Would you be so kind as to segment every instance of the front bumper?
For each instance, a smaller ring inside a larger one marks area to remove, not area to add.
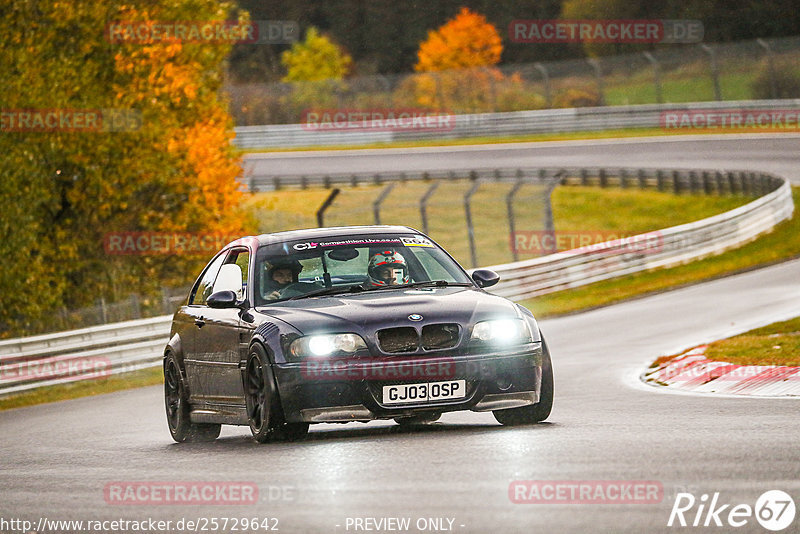
[[[537,342],[501,352],[459,356],[408,356],[378,359],[367,359],[321,363],[313,362],[274,364],[273,369],[287,422],[344,422],[394,418],[462,410],[485,411],[511,408],[534,404],[540,399],[542,351],[541,343]],[[382,402],[382,386],[442,381],[444,380],[464,380],[466,384],[466,396],[462,398],[441,400],[415,404],[387,405]]]

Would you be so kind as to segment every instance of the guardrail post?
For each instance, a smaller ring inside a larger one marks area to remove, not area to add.
[[[542,75],[545,95],[545,99],[547,107],[552,107],[551,89],[550,82],[549,74],[545,66],[542,63],[538,62],[533,65],[540,73]]]
[[[478,266],[477,255],[474,234],[474,230],[471,211],[471,198],[481,185],[481,181],[475,180],[463,199],[467,226],[472,268],[477,268]]]
[[[340,189],[334,188],[317,211],[316,215],[318,227],[324,227],[324,213],[332,204],[337,195],[340,193]]]
[[[516,243],[516,239],[515,218],[513,206],[514,199],[520,188],[524,185],[524,181],[520,175],[514,185],[507,194],[505,198],[509,228],[509,232],[513,261],[518,261],[518,253]]]
[[[374,225],[381,225],[380,216],[380,207],[382,203],[391,192],[396,184],[394,183],[390,183],[383,189],[377,198],[373,203]]]
[[[647,52],[643,52],[644,57],[649,61],[653,69],[654,85],[656,96],[656,102],[662,105],[663,101],[662,88],[661,84],[660,75],[659,63],[651,53]]]
[[[356,174],[352,174],[351,177],[350,183],[351,187],[356,187],[358,184],[358,178]]]
[[[737,191],[737,187],[735,176],[733,172],[727,172],[726,175],[728,184],[728,188],[731,195],[735,195]]]
[[[593,68],[595,75],[598,94],[598,102],[601,106],[605,105],[604,88],[601,65],[599,60],[595,58],[590,58],[587,60]]]
[[[698,194],[700,186],[697,174],[695,171],[689,171],[689,185],[691,194]]]
[[[329,175],[325,175],[323,179],[323,182],[324,188],[329,189],[331,186],[331,179]]]
[[[276,190],[280,190],[281,186],[281,180],[279,176],[275,176],[274,178],[273,176],[273,190],[278,191]]]
[[[601,168],[600,170],[599,168],[599,184],[601,188],[606,188],[608,184],[607,181],[607,174],[605,169]]]
[[[673,192],[675,195],[679,195],[681,191],[681,179],[679,171],[676,170],[672,172]]]
[[[657,189],[659,192],[663,192],[665,188],[664,181],[664,177],[663,173],[661,169],[656,170]]]
[[[423,233],[427,235],[428,231],[427,205],[430,198],[439,186],[439,182],[435,181],[428,189],[423,195],[420,200],[420,211],[423,230]]]
[[[702,175],[702,181],[704,194],[710,196],[712,191],[712,182],[710,178],[710,173],[707,171],[703,171],[701,177]]]
[[[308,185],[307,184],[307,178],[305,175],[301,175],[300,180],[300,185],[301,189],[307,189]]]
[[[761,38],[757,38],[757,43],[764,48],[766,55],[768,73],[770,80],[770,95],[771,99],[777,99],[778,95],[775,70],[774,66],[772,50],[768,42]]]
[[[744,196],[748,196],[751,194],[750,185],[748,182],[747,175],[745,172],[741,171],[738,174],[739,178],[740,186],[741,191]]]
[[[725,193],[725,182],[723,174],[719,171],[716,171],[715,174],[716,190],[718,195],[721,196]]]
[[[627,170],[625,169],[620,169],[619,172],[619,176],[620,186],[622,189],[626,189],[628,184],[627,181]]]
[[[584,186],[588,186],[588,173],[587,169],[583,168],[580,171],[581,185]]]
[[[646,175],[644,169],[638,169],[637,173],[638,181],[638,187],[643,190],[647,188]]]
[[[719,80],[719,70],[716,55],[716,51],[711,47],[705,44],[700,44],[701,48],[709,55],[711,73],[714,89],[715,101],[721,101],[722,98]]]

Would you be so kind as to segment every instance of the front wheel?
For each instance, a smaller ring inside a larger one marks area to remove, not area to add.
[[[493,415],[498,422],[506,426],[532,424],[544,421],[550,415],[552,408],[554,387],[552,365],[548,347],[542,336],[542,373],[541,388],[538,403],[532,405],[509,409],[493,411]]]
[[[191,423],[188,399],[177,362],[173,354],[169,353],[164,366],[164,382],[165,404],[168,426],[173,439],[177,442],[202,442],[213,441],[219,436],[221,429],[221,424],[199,423]]]

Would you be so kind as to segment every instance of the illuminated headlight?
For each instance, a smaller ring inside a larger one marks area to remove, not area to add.
[[[475,324],[472,333],[472,340],[475,341],[500,345],[505,345],[526,343],[531,341],[531,334],[527,324],[523,319],[499,319],[497,320],[483,321]]]
[[[302,337],[295,340],[291,343],[290,350],[291,354],[296,358],[319,358],[331,356],[346,355],[351,355],[359,351],[367,348],[363,339],[358,334],[350,333],[343,334],[315,335]]]

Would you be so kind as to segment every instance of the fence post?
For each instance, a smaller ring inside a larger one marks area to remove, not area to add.
[[[709,55],[710,66],[714,89],[715,100],[721,102],[722,98],[719,80],[719,73],[715,49],[705,44],[700,44],[701,48]]]
[[[512,256],[514,262],[518,261],[518,254],[515,237],[515,218],[513,206],[513,202],[516,195],[519,190],[524,184],[523,176],[519,176],[516,182],[507,194],[505,198],[509,228],[509,236],[511,244]]]
[[[551,253],[557,252],[552,205],[552,193],[556,186],[559,185],[563,171],[560,171],[547,183],[547,187],[544,200],[544,221],[545,235],[553,237],[550,241],[553,245],[554,249],[550,250],[543,248],[542,255],[547,255]]]
[[[768,70],[770,81],[770,97],[773,99],[778,99],[778,94],[776,80],[776,76],[774,67],[772,50],[768,42],[762,38],[758,38],[757,43],[764,48],[766,56]]]
[[[391,192],[395,185],[395,183],[390,183],[383,189],[377,198],[373,203],[374,225],[381,225],[380,218],[380,207],[382,203]]]
[[[656,102],[662,105],[663,101],[663,96],[660,75],[659,63],[651,53],[644,51],[643,54],[645,58],[649,61],[653,69],[654,85],[656,96]]]
[[[316,213],[318,227],[324,227],[324,213],[330,206],[333,202],[336,197],[340,192],[340,189],[334,188],[320,207]]]
[[[439,186],[439,182],[435,181],[428,189],[423,195],[420,200],[420,211],[423,230],[423,233],[427,235],[428,231],[427,205],[430,198]]]
[[[604,106],[605,104],[604,89],[602,73],[601,65],[599,60],[595,58],[590,58],[586,61],[588,61],[594,70],[599,98],[599,105]]]
[[[480,180],[475,180],[470,188],[463,198],[466,220],[470,250],[472,267],[477,268],[478,264],[474,234],[474,230],[472,218],[470,202],[471,202],[471,198],[480,186],[481,184]]]
[[[542,63],[538,62],[533,65],[540,73],[542,77],[544,86],[545,98],[547,108],[552,107],[551,90],[549,74],[547,69]]]

